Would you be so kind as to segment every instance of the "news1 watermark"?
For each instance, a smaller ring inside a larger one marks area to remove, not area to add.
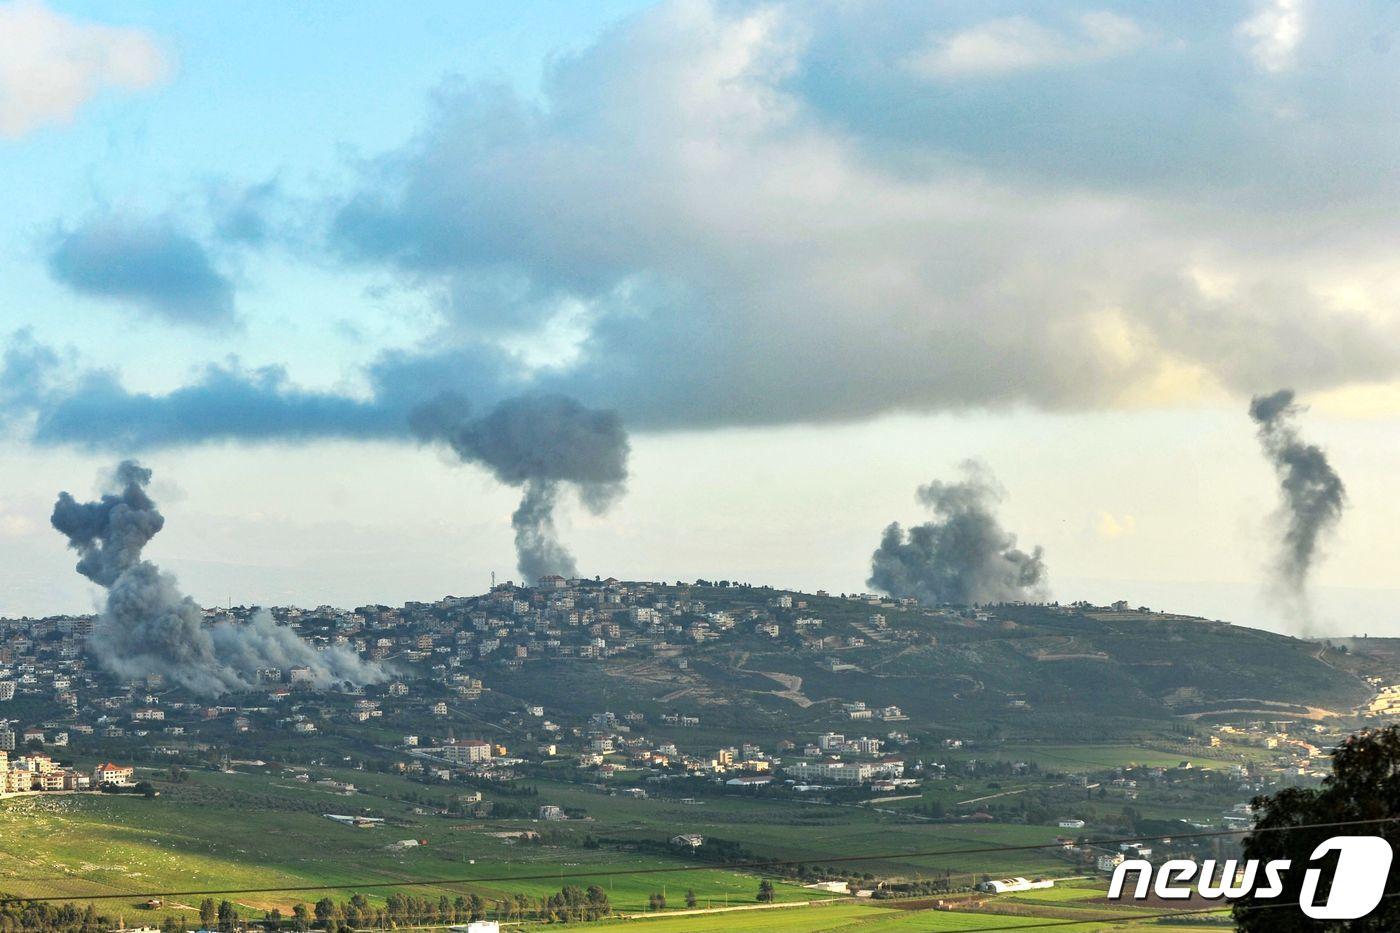
[[[1358,920],[1373,911],[1383,897],[1393,857],[1391,843],[1379,836],[1338,836],[1327,839],[1313,850],[1304,871],[1297,907],[1309,918],[1323,920]],[[1115,867],[1108,895],[1111,900],[1121,898],[1130,875],[1135,876],[1129,897],[1142,900],[1153,894],[1162,899],[1190,899],[1194,894],[1209,899],[1233,900],[1248,896],[1263,902],[1279,897],[1285,890],[1284,876],[1295,869],[1291,860],[1222,860],[1218,873],[1216,860],[1169,860],[1157,866],[1143,859],[1128,859]],[[1323,870],[1317,863],[1337,852],[1337,860],[1326,902],[1316,903]]]

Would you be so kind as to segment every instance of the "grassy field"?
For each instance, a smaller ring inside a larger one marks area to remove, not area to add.
[[[929,879],[950,871],[958,884],[983,875],[1062,876],[1073,869],[1046,849],[994,850],[1051,843],[1059,831],[1055,827],[999,823],[931,823],[861,807],[736,797],[705,797],[690,805],[675,799],[613,797],[597,786],[548,780],[524,782],[537,793],[520,799],[533,806],[550,802],[587,816],[557,824],[524,819],[447,818],[433,812],[464,789],[425,785],[399,776],[324,766],[315,774],[355,783],[359,792],[347,797],[277,772],[226,773],[194,771],[184,783],[157,780],[160,797],[93,795],[29,797],[0,801],[0,893],[73,899],[117,893],[131,895],[97,902],[103,912],[149,923],[157,914],[137,909],[139,894],[257,888],[264,891],[228,895],[247,917],[328,895],[342,900],[357,892],[378,901],[396,889],[427,897],[476,893],[490,900],[512,892],[545,897],[566,884],[600,884],[618,911],[644,913],[652,893],[663,893],[674,910],[692,889],[701,907],[754,904],[759,878],[753,874],[705,865],[644,848],[681,832],[740,842],[761,857],[839,866],[852,873]],[[964,930],[994,926],[997,918],[983,913],[895,910],[876,904],[841,904],[743,912],[743,927],[730,915],[646,918],[628,922],[652,930],[751,929],[800,932],[824,930]],[[1094,887],[1075,884],[1004,899],[1007,908],[1052,915],[1100,896]],[[781,904],[830,899],[829,894],[778,881],[775,895]],[[324,813],[367,813],[387,820],[379,829],[357,829],[325,819]],[[200,894],[170,896],[165,909],[190,917]],[[529,843],[492,835],[527,830],[543,833],[541,842]],[[409,839],[424,843],[407,849],[394,844]]]
[[[395,776],[319,768],[316,773],[353,781],[361,791],[348,798],[280,775],[195,772],[185,784],[158,782],[160,797],[85,795],[14,798],[0,804],[0,891],[21,896],[59,896],[79,901],[90,895],[250,888],[281,889],[229,897],[250,912],[358,892],[380,898],[402,882],[468,878],[461,883],[416,886],[410,892],[429,897],[475,892],[489,899],[509,892],[545,896],[569,883],[602,885],[619,911],[644,911],[651,893],[662,892],[674,907],[693,889],[702,906],[754,902],[758,877],[610,845],[584,848],[586,836],[657,841],[685,831],[742,842],[765,857],[816,861],[854,856],[879,857],[843,863],[850,870],[923,874],[1038,873],[1062,868],[1043,851],[907,856],[914,852],[939,852],[1049,842],[1055,831],[1045,827],[916,823],[862,809],[777,801],[707,798],[699,805],[608,796],[586,785],[538,782],[536,801],[587,810],[587,819],[554,824],[525,820],[450,819],[417,811],[442,804],[453,791],[425,786]],[[323,813],[358,813],[366,809],[390,822],[370,831],[325,820]],[[828,897],[793,884],[776,883],[779,902]],[[544,844],[523,843],[490,834],[522,830],[545,831]],[[105,911],[130,913],[140,898],[99,901]],[[195,905],[199,896],[171,897],[172,910]],[[396,850],[394,842],[420,839],[427,844]],[[664,874],[624,874],[660,868]]]
[[[473,891],[489,898],[508,892],[548,895],[567,883],[600,883],[618,910],[645,910],[649,894],[665,891],[672,903],[681,902],[687,890],[694,890],[701,903],[752,903],[758,886],[755,876],[719,869],[699,868],[662,874],[597,877],[597,873],[679,866],[676,860],[654,857],[631,857],[614,851],[513,844],[485,833],[523,828],[515,820],[488,825],[395,817],[409,825],[368,830],[350,828],[323,818],[318,812],[238,806],[240,792],[255,779],[199,774],[199,783],[225,797],[227,805],[180,805],[183,788],[171,789],[157,799],[90,795],[11,799],[0,804],[0,891],[22,896],[61,896],[81,901],[85,895],[246,888],[313,887],[294,894],[264,893],[229,896],[252,911],[317,900],[324,892],[341,899],[356,891],[372,896],[386,894],[395,883],[431,879],[511,879],[415,887],[411,892],[429,897]],[[325,796],[325,812],[352,812],[365,801]],[[778,900],[807,899],[820,896],[799,886],[778,883]],[[102,908],[113,912],[134,907],[139,898],[105,901]],[[428,845],[396,852],[390,844],[407,838],[427,840]],[[284,805],[313,792],[290,787],[280,799]],[[357,885],[340,891],[315,890],[315,885]],[[197,904],[198,897],[172,898],[172,903]]]
[[[796,908],[722,913],[705,916],[682,916],[608,923],[599,927],[608,930],[628,929],[641,933],[717,933],[740,930],[750,933],[831,933],[848,930],[863,933],[921,933],[989,931],[1014,927],[1030,929],[1040,925],[1054,924],[1053,929],[1082,933],[1112,930],[1158,931],[1168,933],[1204,929],[1199,925],[1171,925],[1148,919],[1132,922],[1094,920],[1071,924],[1052,917],[1010,916],[968,911],[906,910],[865,904],[839,904]]]
[[[1093,745],[1069,745],[1007,744],[996,749],[989,757],[1034,762],[1044,770],[1069,772],[1132,766],[1175,768],[1183,760],[1190,760],[1195,768],[1226,769],[1237,762],[1211,759],[1147,749],[1131,744]]]

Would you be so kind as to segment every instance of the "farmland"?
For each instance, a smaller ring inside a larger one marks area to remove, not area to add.
[[[329,768],[331,777],[362,779],[351,799],[268,772],[240,773],[199,772],[178,783],[157,779],[158,797],[79,795],[18,798],[0,802],[0,890],[16,896],[61,897],[79,902],[91,894],[106,913],[151,917],[140,905],[145,893],[265,889],[228,896],[245,916],[356,892],[378,903],[399,884],[432,899],[474,891],[490,901],[509,893],[543,897],[568,884],[603,886],[615,910],[644,915],[651,895],[661,892],[673,912],[691,891],[701,909],[755,904],[758,875],[628,848],[626,841],[660,840],[680,828],[715,838],[740,838],[766,858],[819,860],[856,857],[847,870],[917,877],[952,872],[967,883],[984,874],[1067,875],[1070,868],[1043,849],[996,852],[995,847],[1045,845],[1054,831],[1035,826],[921,823],[860,808],[719,798],[699,803],[613,797],[587,786],[538,781],[538,797],[589,813],[586,818],[553,826],[532,820],[472,821],[426,814],[447,792],[391,776]],[[987,915],[893,911],[884,906],[849,903],[744,914],[744,929],[794,931],[858,928],[863,930],[964,929],[986,924]],[[1101,896],[1102,888],[1064,888],[1016,900],[1027,910]],[[640,930],[726,929],[722,916],[647,920]],[[777,903],[831,900],[833,895],[774,878]],[[375,812],[387,821],[377,829],[357,829],[326,820],[322,812]],[[199,895],[169,896],[162,911],[191,916]],[[501,836],[522,829],[542,832],[538,843]],[[591,847],[595,838],[622,840],[622,844]],[[394,844],[407,838],[422,843],[402,849]],[[913,857],[902,853],[954,852]]]

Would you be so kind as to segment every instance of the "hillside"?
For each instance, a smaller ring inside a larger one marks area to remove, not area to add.
[[[863,702],[871,709],[898,705],[915,728],[1107,737],[1142,725],[1242,711],[1277,719],[1347,713],[1371,693],[1356,671],[1365,664],[1353,656],[1343,665],[1330,649],[1315,642],[1193,617],[1147,612],[1112,612],[1090,607],[1010,605],[977,610],[939,609],[748,587],[653,587],[658,598],[701,601],[706,619],[729,617],[734,625],[703,640],[639,644],[635,650],[596,663],[540,660],[490,674],[496,694],[513,698],[606,708],[633,707],[653,718],[667,711],[698,715],[701,730],[737,728],[777,732],[806,725],[815,731],[850,718],[842,704]]]

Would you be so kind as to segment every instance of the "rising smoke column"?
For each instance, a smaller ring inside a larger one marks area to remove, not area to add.
[[[965,605],[1025,599],[1040,594],[1047,573],[1039,546],[1030,555],[1016,548],[1016,537],[1001,527],[993,511],[1004,492],[986,467],[969,460],[961,466],[966,476],[961,482],[932,482],[918,489],[917,499],[933,512],[934,520],[905,529],[897,521],[886,527],[879,548],[874,552],[868,585],[896,597],[912,597],[928,605],[945,604]]]
[[[1283,531],[1275,578],[1276,590],[1305,629],[1311,621],[1306,589],[1308,578],[1316,559],[1320,537],[1336,527],[1345,504],[1345,487],[1321,447],[1301,441],[1294,419],[1304,408],[1294,402],[1294,392],[1290,389],[1281,389],[1271,394],[1252,398],[1249,415],[1258,426],[1258,435],[1264,451],[1279,478],[1282,504],[1279,516]]]
[[[126,680],[157,673],[197,693],[211,695],[253,688],[259,669],[307,666],[319,688],[342,683],[364,684],[386,679],[381,667],[363,662],[352,649],[339,645],[320,651],[260,610],[247,624],[228,622],[205,626],[200,606],[179,591],[175,578],[141,557],[144,546],[163,528],[164,519],[145,490],[153,473],[133,461],[123,461],[114,473],[114,490],[93,502],[78,502],[67,491],[59,494],[51,519],[52,526],[67,537],[69,546],[80,554],[77,571],[107,590],[107,599],[87,646],[101,667]]]
[[[575,577],[578,569],[568,549],[558,539],[553,515],[563,484],[573,484],[586,508],[600,515],[623,493],[627,476],[628,438],[615,412],[591,409],[568,397],[554,394],[524,395],[503,401],[482,417],[471,417],[468,405],[458,397],[443,397],[414,411],[409,422],[420,439],[445,441],[463,461],[484,464],[501,483],[524,489],[521,503],[512,516],[519,569],[527,583],[547,574]]]

